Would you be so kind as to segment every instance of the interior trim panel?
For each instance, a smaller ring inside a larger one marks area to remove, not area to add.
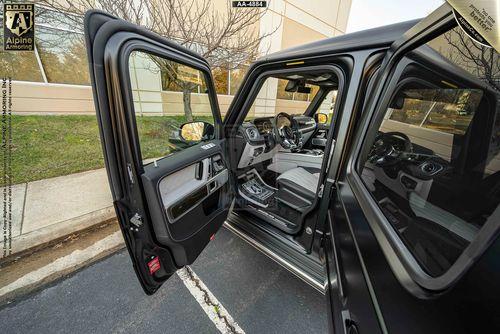
[[[173,224],[191,210],[203,200],[226,184],[228,180],[228,172],[226,168],[215,171],[213,167],[213,163],[214,157],[209,157],[186,167],[163,178],[159,184],[159,192],[169,223]]]

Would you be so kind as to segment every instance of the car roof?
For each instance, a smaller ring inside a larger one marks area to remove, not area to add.
[[[282,50],[263,57],[259,58],[257,62],[265,62],[289,59],[303,58],[309,56],[314,56],[331,53],[336,53],[347,49],[351,50],[368,49],[390,46],[393,42],[401,37],[408,30],[421,20],[419,19],[393,24],[334,37],[321,40]]]

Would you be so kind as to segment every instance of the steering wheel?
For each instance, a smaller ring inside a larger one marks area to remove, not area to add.
[[[413,147],[411,142],[409,138],[406,134],[399,132],[388,132],[386,133],[379,133],[375,138],[373,145],[369,154],[369,161],[379,166],[391,166],[396,164],[401,161],[403,153],[413,153]],[[403,139],[404,145],[404,150],[399,150],[394,144],[394,137],[398,137]]]
[[[283,148],[292,150],[296,150],[301,148],[303,144],[302,135],[299,129],[297,121],[292,118],[289,114],[283,112],[279,112],[275,117],[273,130],[276,140]],[[280,118],[286,118],[289,122],[280,122]]]

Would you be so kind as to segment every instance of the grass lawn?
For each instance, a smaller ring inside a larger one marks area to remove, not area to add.
[[[96,118],[92,115],[46,116],[26,116],[12,115],[12,141],[13,145],[12,158],[12,171],[14,184],[80,172],[104,167],[103,157]],[[138,127],[141,140],[141,148],[144,159],[166,155],[174,148],[169,142],[168,138],[173,129],[184,122],[184,116],[156,116],[138,118]],[[0,172],[3,176],[3,164],[0,164]],[[200,117],[199,120],[207,120],[207,117]],[[0,158],[3,159],[3,150],[0,154]]]

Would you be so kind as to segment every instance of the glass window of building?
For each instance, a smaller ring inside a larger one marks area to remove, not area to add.
[[[219,67],[213,69],[212,72],[213,77],[216,90],[217,94],[221,94],[226,95],[228,94],[228,86],[229,72],[228,70],[224,68]]]
[[[37,82],[44,82],[43,77],[37,61],[35,52],[12,52],[0,50],[0,77],[9,77],[13,80]],[[0,29],[0,39],[3,40],[3,29]]]
[[[246,74],[248,70],[248,66],[241,66],[233,70],[232,68],[230,71],[230,95],[235,95],[237,91],[241,85],[243,81],[243,79]]]
[[[86,54],[86,48],[83,34],[43,27],[38,27],[37,32],[37,46],[40,57],[48,82],[55,83],[89,85],[90,81],[88,70],[88,64]]]

